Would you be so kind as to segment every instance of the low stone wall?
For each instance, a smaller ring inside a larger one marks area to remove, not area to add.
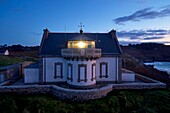
[[[0,85],[5,85],[9,83],[14,81],[16,77],[17,78],[22,76],[20,75],[23,75],[24,69],[24,67],[32,63],[33,62],[21,62],[19,63],[18,63],[2,67],[0,67]]]
[[[116,89],[153,89],[166,88],[166,84],[160,82],[158,83],[129,83],[117,84],[113,84],[113,90]]]
[[[111,90],[112,92],[112,85],[108,85],[104,87],[96,89],[82,90],[78,90],[68,89],[53,85],[23,85],[21,86],[1,86],[0,89],[0,93],[6,93],[23,94],[51,94],[59,98],[60,99],[65,100],[78,101],[82,101],[94,99],[100,98],[106,96]]]
[[[105,96],[111,91],[112,91],[112,85],[107,85],[107,86],[100,88],[93,89],[83,90],[79,90],[67,89],[56,86],[53,86],[52,90],[52,94],[59,98],[64,100],[79,101],[89,100],[94,99],[101,98]]]
[[[4,83],[0,83],[0,86],[3,86],[8,85],[13,83],[17,80],[19,80],[17,79],[21,77],[19,76],[17,76],[13,78],[3,82]]]
[[[137,74],[135,74],[135,77],[138,79],[148,83],[154,83],[159,82],[155,80],[148,77]]]
[[[131,83],[113,84],[108,84],[108,85],[101,88],[97,88],[85,90],[69,89],[61,87],[54,85],[30,85],[6,86],[0,86],[0,93],[6,93],[23,94],[51,94],[59,98],[60,99],[64,100],[79,101],[83,101],[95,99],[101,98],[105,96],[110,92],[113,90],[120,89],[145,89],[162,88],[166,88],[166,84],[159,82],[161,83]]]
[[[17,85],[19,86],[1,86],[0,89],[0,93],[8,93],[23,94],[46,94],[51,92],[51,86],[49,85],[21,85],[23,86]]]

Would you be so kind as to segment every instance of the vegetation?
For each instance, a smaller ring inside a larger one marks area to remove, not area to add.
[[[132,45],[130,44],[127,46],[122,46],[122,49],[124,54],[128,54],[132,56],[141,61],[146,61],[144,62],[151,61],[170,61],[170,46],[156,43],[142,43],[140,44],[136,44]]]
[[[17,45],[7,46],[6,44],[4,45],[0,45],[0,49],[5,50],[7,49],[8,50],[11,52],[21,51],[19,52],[24,51],[32,51],[40,49],[39,48],[39,46],[28,46],[30,47],[26,46],[23,46],[19,44]]]
[[[48,95],[22,95],[18,96],[16,95],[12,95],[0,94],[0,109],[1,113],[133,113],[147,113],[145,112],[151,113],[170,112],[170,89],[160,89],[158,90],[129,90],[119,91],[119,90],[111,92],[110,94],[105,97],[101,99],[93,100],[79,103],[75,102],[66,101],[62,101]]]
[[[124,68],[132,71],[139,74],[149,77],[154,79],[165,83],[170,86],[170,79],[168,73],[163,71],[160,71],[150,66],[147,66],[142,63],[144,62],[141,62],[133,57],[129,55],[125,54],[123,56],[124,61],[123,66]]]
[[[7,56],[0,56],[0,67],[9,65],[21,62],[25,61],[24,60],[20,58]]]
[[[39,46],[23,46],[19,44],[17,45],[7,46],[6,44],[4,45],[0,45],[0,50],[9,50],[9,52],[10,56],[0,56],[0,67],[3,66],[4,66],[20,62],[25,61],[31,61],[36,62],[38,59],[38,52]]]
[[[26,61],[31,61],[36,62],[38,59],[38,52],[39,46],[35,46],[29,47],[25,46],[25,47],[21,45],[11,45],[13,46],[2,45],[4,46],[0,45],[0,51],[2,48],[2,50],[6,49],[4,50],[8,49],[9,50],[9,54],[11,55],[7,56],[0,56],[0,67],[10,65],[12,64],[21,62]]]
[[[170,46],[162,45],[164,44],[152,43],[143,43],[141,44],[132,45],[130,44],[127,46],[122,46],[123,54],[123,59],[124,63],[123,64],[124,68],[128,69],[129,70],[133,71],[137,73],[154,79],[165,83],[170,86],[170,80],[169,76],[167,72],[160,71],[150,66],[147,66],[143,64],[143,62],[148,61],[170,61]]]
[[[4,94],[0,93],[0,113],[158,113],[163,112],[167,113],[170,112],[170,88],[165,89],[149,90],[119,90],[113,91],[103,98],[84,102],[79,103],[75,102],[67,101],[60,100],[50,95],[22,95],[8,94],[10,93]],[[157,59],[163,59],[168,60],[169,52],[161,52],[165,55],[157,54],[156,51],[163,49],[168,50],[169,47],[165,47],[165,46],[160,44],[156,45],[151,43],[152,47],[146,47],[146,51],[142,48],[149,45],[144,44],[142,45],[132,45],[123,48],[124,53],[123,57],[124,61],[124,67],[135,72],[170,84],[169,74],[168,76],[167,73],[159,71],[151,67],[146,66],[139,61],[149,60],[153,60],[156,58],[148,55],[158,56]],[[11,47],[12,52],[12,56],[0,56],[0,66],[8,65],[30,59],[31,58],[37,59],[37,47],[31,49],[27,47],[24,48],[18,45]],[[153,51],[155,53],[148,53]],[[6,45],[1,47],[7,47]],[[27,51],[24,49],[27,48]]]

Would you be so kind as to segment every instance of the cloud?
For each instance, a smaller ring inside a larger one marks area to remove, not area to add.
[[[159,29],[157,30],[147,30],[147,32],[167,32],[167,30]]]
[[[140,44],[141,42],[134,41],[134,42],[123,41],[119,41],[120,45],[124,45],[133,44]]]
[[[158,36],[154,36],[152,37],[147,37],[142,39],[144,40],[148,40],[161,39],[165,37]]]
[[[170,7],[167,7],[170,5],[166,5],[168,6],[163,7],[158,10],[153,10],[153,8],[151,8],[151,7],[139,10],[128,16],[125,16],[114,19],[112,20],[117,24],[124,24],[125,22],[132,21],[139,21],[143,19],[152,19],[159,18],[163,17],[170,16]]]
[[[167,41],[167,35],[168,37],[170,36],[170,32],[169,30],[161,29],[150,29],[148,30],[138,30],[122,31],[118,31],[117,34],[118,39],[121,44],[126,44],[130,43],[132,44],[144,42],[150,42],[155,41],[153,42],[157,41],[156,42],[160,41],[161,42],[165,42],[166,39]]]

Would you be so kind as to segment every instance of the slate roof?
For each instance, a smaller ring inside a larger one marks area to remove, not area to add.
[[[41,56],[61,56],[61,49],[66,48],[67,48],[67,42],[72,40],[76,40],[75,38],[79,37],[82,35],[79,33],[55,33],[49,32],[47,36],[48,37],[43,37],[42,40],[40,47],[39,54]],[[102,55],[107,55],[105,54],[112,55],[119,55],[121,54],[121,50],[118,43],[116,35],[114,36],[116,37],[112,37],[111,33],[110,32],[108,33],[83,33],[83,38],[84,36],[86,40],[92,40],[96,41],[96,48],[98,48],[102,49]],[[45,31],[44,32],[45,34]]]
[[[39,62],[35,62],[37,63],[33,63],[23,68],[39,68]]]

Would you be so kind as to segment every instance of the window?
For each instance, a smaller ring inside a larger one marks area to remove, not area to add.
[[[69,41],[67,45],[68,48],[95,48],[95,42],[93,41]]]
[[[54,75],[55,80],[57,78],[61,78],[62,80],[63,76],[63,63],[59,62],[57,62],[58,63],[55,63],[54,70],[54,72],[55,70]]]
[[[92,76],[91,81],[95,80],[95,72],[96,64],[94,62],[92,65],[92,71],[91,69],[92,73]]]
[[[68,65],[67,72],[67,79],[73,81],[73,69],[71,68],[73,68],[72,64],[69,63]]]
[[[87,71],[86,73],[87,69],[87,65],[85,64],[79,64],[78,67],[78,82],[84,81],[87,82]]]
[[[101,62],[100,65],[100,76],[98,77],[102,78],[103,77],[108,78],[108,63],[106,62]]]

